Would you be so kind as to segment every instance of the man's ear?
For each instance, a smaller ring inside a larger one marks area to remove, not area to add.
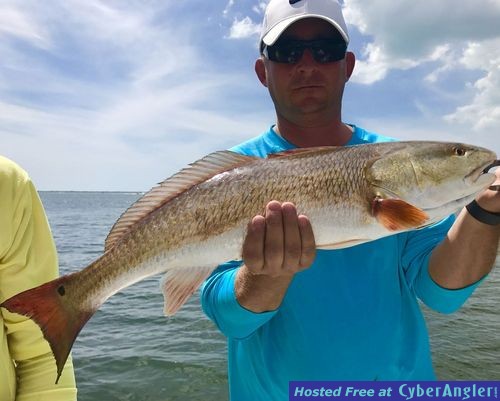
[[[346,55],[345,59],[346,73],[346,82],[349,80],[353,72],[355,65],[356,60],[353,52],[347,52]]]
[[[267,87],[267,77],[265,64],[263,59],[262,58],[258,58],[255,63],[255,71],[258,78],[261,83],[266,87]]]

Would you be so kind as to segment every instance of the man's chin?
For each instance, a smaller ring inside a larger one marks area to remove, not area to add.
[[[325,100],[314,97],[305,97],[298,99],[294,104],[296,109],[303,114],[306,113],[319,113],[323,112],[327,109]]]

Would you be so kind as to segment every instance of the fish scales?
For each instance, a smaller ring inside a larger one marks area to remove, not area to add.
[[[270,200],[291,201],[295,203],[300,213],[315,215],[316,211],[321,213],[324,200],[328,198],[336,205],[329,208],[333,218],[349,219],[354,223],[364,224],[370,216],[359,211],[366,207],[369,189],[364,176],[364,168],[370,155],[364,148],[346,148],[346,151],[334,153],[326,152],[318,157],[298,156],[291,160],[278,158],[257,160],[249,165],[229,171],[193,187],[157,210],[134,227],[122,240],[121,247],[109,250],[88,270],[78,280],[75,290],[83,298],[95,293],[93,301],[103,299],[104,289],[114,282],[115,292],[147,276],[160,273],[170,267],[165,264],[162,268],[143,271],[152,267],[147,261],[159,258],[159,264],[172,249],[219,234],[247,224],[252,216],[263,213],[265,204]],[[228,251],[237,259],[243,238]],[[92,281],[99,284],[92,287],[85,286],[91,276],[95,277]],[[322,224],[319,218],[317,224]]]

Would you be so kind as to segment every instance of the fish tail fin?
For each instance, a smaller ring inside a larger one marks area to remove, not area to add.
[[[30,317],[41,329],[45,338],[49,344],[56,361],[57,369],[56,385],[62,373],[65,364],[77,335],[96,310],[80,310],[71,303],[71,295],[67,290],[66,284],[71,280],[71,275],[67,275],[26,291],[20,293],[1,303],[0,307],[5,307],[8,311]]]

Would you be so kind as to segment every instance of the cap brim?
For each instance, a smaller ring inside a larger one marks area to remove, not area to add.
[[[324,20],[328,22],[334,26],[338,31],[341,35],[347,44],[349,43],[349,38],[347,34],[337,22],[331,19],[321,15],[305,14],[291,17],[280,22],[273,27],[263,36],[261,40],[265,44],[269,46],[273,45],[281,35],[290,25],[299,20],[307,18],[319,18]]]

